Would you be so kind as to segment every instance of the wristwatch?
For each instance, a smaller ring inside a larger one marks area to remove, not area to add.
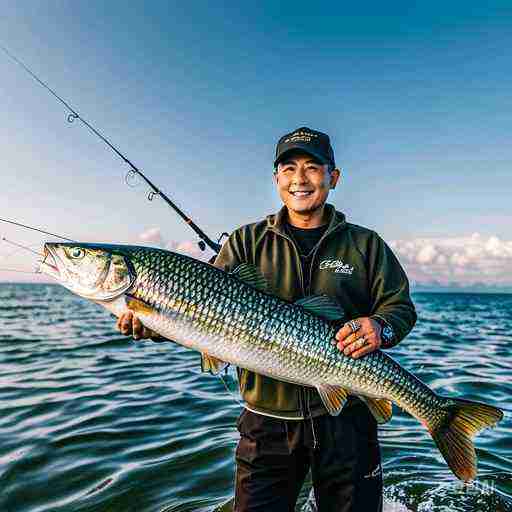
[[[392,326],[386,321],[381,317],[376,315],[371,317],[374,320],[379,323],[381,327],[381,331],[380,335],[382,342],[382,347],[385,348],[392,346],[395,340],[395,333]]]

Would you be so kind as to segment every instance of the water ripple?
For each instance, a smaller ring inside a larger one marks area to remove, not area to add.
[[[238,435],[234,425],[240,407],[217,378],[200,374],[198,355],[172,343],[134,342],[116,333],[113,318],[106,311],[54,285],[0,285],[0,490],[0,510],[12,512],[62,512],[135,511],[163,512],[208,511],[232,493],[233,455]],[[464,486],[454,479],[430,436],[417,420],[396,409],[393,420],[380,428],[379,434],[383,453],[386,512],[508,512],[512,510],[512,382],[509,371],[512,366],[512,296],[476,295],[416,294],[419,321],[411,335],[392,351],[393,357],[440,393],[483,401],[504,408],[506,417],[496,428],[486,430],[476,438],[480,474],[473,484]],[[301,502],[306,502],[310,477],[301,493]]]

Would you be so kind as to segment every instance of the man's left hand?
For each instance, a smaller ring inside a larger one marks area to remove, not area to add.
[[[380,348],[382,344],[381,336],[380,336],[382,328],[378,322],[368,317],[359,317],[349,322],[345,323],[343,327],[337,332],[333,341],[339,350],[343,351],[346,356],[350,356],[357,358],[372,352]],[[352,330],[354,325],[360,326],[356,331]]]

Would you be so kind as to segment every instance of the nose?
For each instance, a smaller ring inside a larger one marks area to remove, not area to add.
[[[307,176],[305,170],[302,166],[299,166],[296,170],[293,176],[292,182],[295,184],[303,184],[307,182]]]

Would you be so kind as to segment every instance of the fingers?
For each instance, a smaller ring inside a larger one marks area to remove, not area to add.
[[[340,350],[344,350],[346,347],[351,346],[355,342],[361,338],[364,334],[361,330],[359,330],[352,334],[351,334],[343,340],[338,342],[338,346]]]
[[[130,311],[129,311],[122,314],[119,318],[116,325],[118,330],[125,335],[132,335],[135,340],[144,339],[149,339],[158,335],[153,331],[145,327],[137,316],[136,316]]]
[[[336,333],[335,338],[337,345],[340,350],[344,350],[345,347],[353,343],[354,341],[362,336],[367,326],[364,318],[358,318],[346,323],[345,323],[343,327]]]
[[[141,338],[143,333],[144,327],[141,321],[135,316],[133,316],[132,323],[133,339],[137,340]]]
[[[352,328],[354,324],[347,323],[337,332],[333,341],[339,350],[343,351],[344,355],[352,357],[356,359],[374,351],[380,347],[381,343],[378,327],[381,327],[374,320],[367,317],[356,318],[355,320],[361,327],[354,332]]]
[[[125,335],[129,335],[132,334],[132,323],[133,313],[131,312],[126,312],[121,315],[118,320],[117,325],[118,328],[121,333]]]
[[[335,336],[337,340],[341,342],[342,341],[353,333],[352,329],[348,323],[347,323],[337,332],[336,336]]]
[[[360,335],[357,339],[353,340],[350,344],[344,347],[343,352],[346,356],[350,356],[354,358],[358,358],[359,357],[375,350],[375,346],[374,337],[367,335]]]
[[[357,359],[365,355],[374,351],[375,349],[370,346],[367,345],[362,348],[353,352],[351,355],[354,359]]]

